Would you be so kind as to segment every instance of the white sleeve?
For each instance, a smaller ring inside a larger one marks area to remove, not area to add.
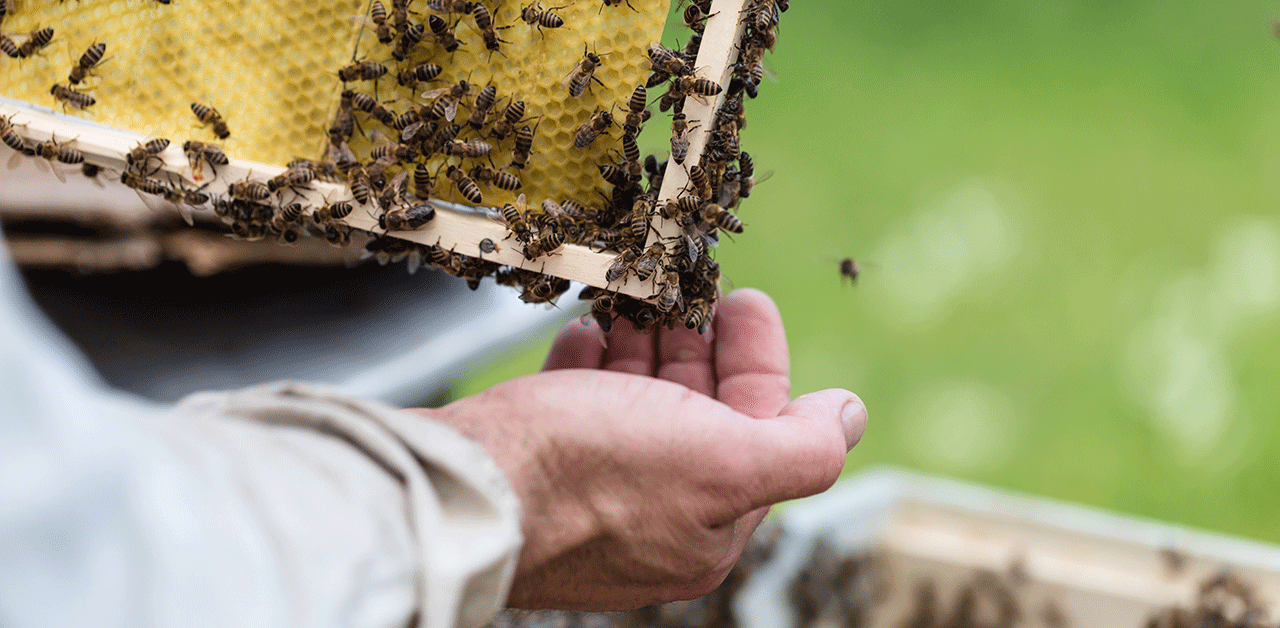
[[[302,626],[403,627],[416,615],[423,627],[470,628],[486,623],[505,601],[521,543],[519,505],[504,476],[480,447],[449,428],[377,403],[352,399],[322,387],[285,383],[226,393],[204,393],[190,397],[174,409],[163,409],[109,391],[31,304],[11,268],[0,243],[0,620],[6,627],[51,626]]]

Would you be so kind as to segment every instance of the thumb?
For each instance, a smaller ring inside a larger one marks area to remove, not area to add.
[[[848,452],[862,437],[867,419],[867,411],[861,400],[854,393],[841,389],[828,389],[799,397],[783,408],[775,419],[755,419],[754,439],[755,465],[762,481],[757,485],[760,492],[751,499],[757,507],[811,495],[824,491],[832,485],[840,475]]]

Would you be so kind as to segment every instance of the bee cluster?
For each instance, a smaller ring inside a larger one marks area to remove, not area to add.
[[[1224,571],[1201,581],[1196,606],[1190,609],[1177,607],[1167,609],[1151,618],[1147,624],[1147,628],[1268,628],[1278,625],[1269,621],[1268,613],[1261,603],[1260,597],[1252,586],[1233,573]]]
[[[709,251],[721,232],[742,233],[743,223],[732,212],[755,184],[754,160],[740,148],[739,133],[745,124],[744,101],[757,95],[763,72],[763,53],[774,46],[779,15],[788,8],[786,0],[746,0],[735,19],[745,34],[736,43],[737,63],[718,82],[695,73],[699,48],[712,11],[712,0],[693,0],[681,9],[693,35],[678,49],[652,44],[640,59],[620,59],[583,47],[573,68],[559,84],[556,98],[565,103],[582,101],[588,112],[574,131],[537,134],[547,112],[528,105],[522,92],[548,86],[473,80],[476,62],[450,63],[457,56],[482,45],[490,57],[512,51],[510,40],[526,39],[549,54],[556,42],[548,34],[574,29],[558,7],[447,0],[371,0],[365,19],[369,46],[335,73],[342,84],[320,162],[296,158],[281,175],[231,181],[217,171],[232,162],[217,144],[193,140],[181,143],[188,176],[165,168],[178,156],[165,138],[142,141],[127,154],[119,179],[151,204],[157,199],[174,205],[190,223],[192,207],[208,207],[242,240],[273,238],[288,245],[309,234],[341,247],[351,243],[353,211],[369,212],[377,222],[365,253],[383,263],[406,260],[412,272],[425,264],[466,280],[473,290],[485,276],[520,289],[522,300],[552,303],[569,288],[568,280],[544,273],[546,261],[573,245],[610,257],[604,287],[590,287],[579,296],[592,302],[592,315],[606,331],[621,316],[640,328],[680,324],[705,333],[713,317],[720,271]],[[506,228],[507,236],[483,239],[477,256],[397,237],[432,225],[438,209],[427,201],[460,200],[477,207]],[[578,193],[546,198],[524,179],[547,171],[543,155],[563,155],[569,144],[581,155],[603,155],[586,186],[599,198]],[[98,41],[87,48],[68,75],[67,87],[57,82],[49,92],[65,108],[83,110],[97,101],[80,85],[96,73],[108,46]],[[642,156],[636,139],[650,115],[649,92],[665,83],[657,108],[674,113],[670,157]],[[11,118],[0,118],[0,139],[20,153],[63,163],[85,162],[73,140],[24,141]],[[619,104],[603,96],[623,89],[600,80],[602,66],[646,67],[650,77]],[[54,40],[52,27],[23,36],[0,35],[0,49],[17,59],[34,54]],[[192,114],[219,141],[231,137],[229,123],[213,105],[190,103]],[[351,197],[304,202],[314,180],[346,184]],[[706,125],[688,120],[683,105],[687,99],[720,104]],[[645,301],[609,289],[632,278],[655,286]],[[662,191],[669,163],[688,174],[689,182],[674,193]],[[517,266],[501,265],[482,256],[509,247],[524,260]],[[401,96],[388,99],[378,86],[394,81]],[[599,10],[619,11],[623,0],[604,0]],[[85,164],[85,175],[99,177],[103,164]],[[12,0],[0,0],[6,15]]]

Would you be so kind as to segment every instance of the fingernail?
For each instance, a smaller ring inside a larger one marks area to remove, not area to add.
[[[864,433],[867,417],[867,410],[860,400],[849,401],[843,408],[841,418],[846,441],[846,449],[851,450],[860,440]]]

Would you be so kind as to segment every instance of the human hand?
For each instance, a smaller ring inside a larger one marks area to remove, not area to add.
[[[582,610],[621,610],[704,595],[719,586],[771,504],[822,492],[836,481],[848,452],[862,436],[867,414],[862,402],[850,392],[834,388],[789,400],[789,358],[780,315],[770,298],[757,290],[738,290],[721,300],[712,339],[682,328],[640,333],[621,320],[608,337],[608,349],[600,345],[596,323],[571,321],[555,340],[543,372],[509,381],[440,409],[419,411],[456,428],[484,446],[509,477],[522,504],[524,544],[508,604],[513,607]]]

